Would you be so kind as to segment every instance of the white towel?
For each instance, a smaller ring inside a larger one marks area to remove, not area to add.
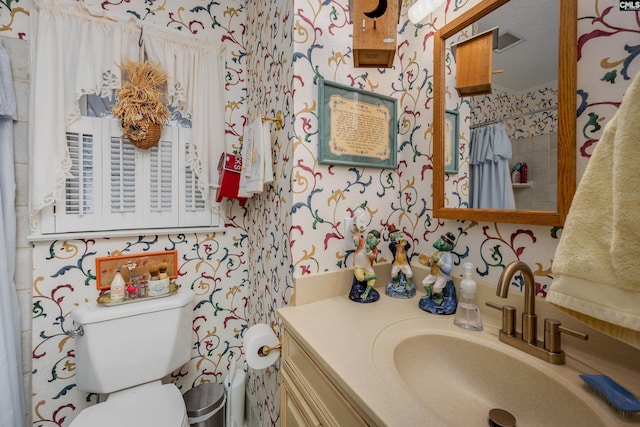
[[[242,169],[240,174],[238,194],[239,197],[246,198],[251,197],[251,194],[247,190],[247,177],[251,175],[251,169],[252,164],[250,160],[253,152],[253,124],[251,127],[245,131],[243,138],[241,152],[240,154],[242,159]]]
[[[261,130],[262,143],[264,159],[263,186],[273,183],[273,160],[270,128],[271,130],[271,122],[262,123]]]
[[[243,142],[242,155],[243,170],[240,180],[239,196],[244,197],[249,197],[253,194],[263,192],[265,185],[271,183],[273,179],[272,156],[270,125],[268,121],[263,122],[260,116],[252,122]]]
[[[546,299],[590,326],[640,349],[640,171],[638,167],[640,156],[640,73],[630,85],[617,112],[606,126],[589,162],[571,205],[553,263],[553,280]]]

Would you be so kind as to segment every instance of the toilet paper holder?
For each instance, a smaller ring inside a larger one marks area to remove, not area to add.
[[[276,350],[280,350],[281,348],[281,343],[278,344],[274,346],[269,346],[265,345],[259,348],[258,353],[259,356],[264,357],[268,356],[270,352]]]
[[[278,339],[278,344],[274,346],[269,346],[265,345],[261,346],[258,350],[258,355],[261,357],[265,357],[269,355],[271,351],[278,350],[280,350],[282,346],[279,337]],[[277,332],[273,323],[271,323],[270,326],[274,333],[277,338],[278,336]]]

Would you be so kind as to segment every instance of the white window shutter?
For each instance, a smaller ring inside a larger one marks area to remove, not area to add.
[[[209,199],[205,200],[203,194],[199,189],[197,184],[195,175],[191,169],[186,166],[186,158],[189,146],[192,140],[192,133],[190,128],[179,128],[180,140],[184,142],[180,151],[181,179],[180,205],[182,208],[180,212],[180,226],[187,227],[208,224],[212,226],[220,226],[222,222],[218,214],[213,211],[212,207],[216,202]]]
[[[138,176],[136,172],[138,168],[134,146],[129,143],[123,138],[110,135],[106,141],[109,148],[109,171],[110,205],[112,213],[131,213],[136,211],[136,183]]]
[[[102,175],[104,179],[102,197],[105,204],[103,211],[103,223],[101,229],[111,230],[136,228],[143,212],[144,207],[137,197],[136,184],[139,179],[140,169],[139,160],[134,146],[122,136],[122,130],[117,120],[105,119],[102,136],[102,151],[105,161],[101,164],[104,168]]]
[[[93,134],[81,133],[67,132],[66,134],[69,153],[72,163],[70,173],[74,176],[66,180],[65,189],[65,208],[67,213],[84,215],[93,213],[93,157]]]
[[[151,212],[159,212],[161,213],[171,211],[176,203],[173,203],[173,196],[176,192],[173,188],[174,182],[177,182],[174,172],[177,168],[173,164],[172,146],[176,145],[177,141],[169,140],[162,138],[158,145],[149,150],[150,156],[150,168],[149,172],[150,184],[149,192]]]
[[[195,211],[205,209],[205,201],[201,191],[198,187],[195,175],[191,169],[185,165],[184,180],[184,200],[183,205],[186,211]],[[185,156],[189,148],[189,144],[186,144],[183,151]]]
[[[99,146],[101,124],[99,119],[77,120],[66,133],[69,153],[72,164],[70,172],[72,176],[67,179],[63,190],[59,196],[54,207],[48,208],[43,214],[43,231],[54,232],[76,231],[79,227],[90,230],[94,228],[99,221],[101,205],[99,198],[93,196],[100,193],[100,178],[96,174],[96,167],[101,161]]]
[[[145,183],[140,188],[140,197],[148,208],[145,214],[146,227],[163,228],[177,226],[179,219],[179,160],[178,155],[180,142],[178,129],[174,127],[165,127],[162,132],[160,140],[157,146],[145,151],[140,150],[139,154],[145,156],[143,173],[145,177],[141,182]]]
[[[211,207],[217,205],[215,201],[205,200],[197,184],[195,175],[186,165],[186,156],[191,136],[191,128],[164,127],[159,144],[147,150],[138,149],[122,136],[122,130],[117,120],[104,118],[83,117],[71,126],[67,134],[67,142],[72,164],[71,175],[54,207],[43,211],[41,230],[42,234],[118,230],[135,230],[139,232],[168,228],[219,227],[223,225],[222,216]]]

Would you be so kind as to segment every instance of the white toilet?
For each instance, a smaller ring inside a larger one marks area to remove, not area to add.
[[[79,413],[70,427],[139,427],[143,426],[166,427],[189,427],[188,419],[182,394],[174,384],[162,384],[161,379],[186,363],[190,358],[192,344],[191,333],[194,295],[192,291],[180,289],[176,294],[165,297],[108,307],[92,303],[82,305],[71,313],[72,320],[82,329],[76,339],[76,381],[78,389],[83,391],[109,395],[106,401],[87,408]]]

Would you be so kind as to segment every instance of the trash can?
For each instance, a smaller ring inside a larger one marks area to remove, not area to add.
[[[225,414],[226,396],[223,384],[209,383],[206,383],[195,386],[183,395],[190,427],[225,427]]]

